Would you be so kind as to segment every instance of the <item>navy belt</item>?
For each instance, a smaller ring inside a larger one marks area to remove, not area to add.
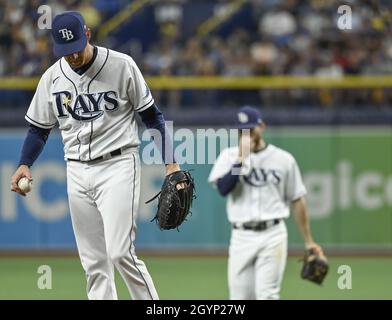
[[[104,156],[100,156],[100,157],[91,160],[83,161],[85,160],[73,159],[67,158],[68,161],[74,161],[86,163],[92,162],[99,161],[104,159]],[[110,158],[115,156],[123,154],[122,153],[122,149],[120,148],[109,153],[110,157]]]
[[[280,223],[281,219],[273,219],[275,220],[261,221],[256,221],[241,223],[233,223],[232,225],[233,229],[249,230],[256,231],[263,231],[271,227]]]

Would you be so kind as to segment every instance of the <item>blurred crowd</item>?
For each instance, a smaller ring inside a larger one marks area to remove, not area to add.
[[[294,76],[309,75],[329,77],[341,77],[345,75],[388,75],[392,73],[392,25],[391,21],[392,1],[372,0],[350,0],[346,1],[324,0],[254,0],[249,2],[251,6],[250,20],[245,25],[232,28],[231,32],[223,36],[217,32],[204,36],[182,37],[180,21],[170,21],[162,25],[162,35],[159,42],[151,46],[147,53],[134,54],[145,73],[154,75],[245,76],[270,75],[290,75]],[[392,92],[383,89],[369,90],[301,90],[273,90],[225,92],[206,92],[202,95],[190,95],[186,104],[194,102],[195,105],[212,104],[217,101],[221,101],[223,105],[235,105],[247,102],[266,106],[299,105],[334,105],[357,106],[365,105],[390,106],[392,102]],[[184,104],[184,93],[172,92],[162,92],[166,104],[177,106]],[[352,16],[347,20],[342,15],[348,11],[337,12],[340,5],[350,5]],[[229,1],[217,1],[216,10],[224,11]],[[339,18],[343,25],[352,28],[341,30],[338,26]],[[164,32],[167,28],[171,32]]]
[[[218,28],[207,34],[195,32],[192,36],[182,34],[183,25],[181,7],[186,0],[170,1],[170,18],[156,24],[161,27],[159,40],[142,49],[137,44],[137,39],[131,39],[133,44],[123,51],[132,55],[142,69],[145,75],[211,75],[234,76],[269,75],[314,75],[336,77],[347,75],[389,75],[392,71],[392,54],[391,19],[392,1],[354,0],[341,1],[329,0],[249,0],[247,4],[251,13],[245,24],[235,26],[225,33],[221,33]],[[54,61],[48,31],[35,28],[38,17],[37,9],[40,4],[45,3],[50,5],[54,13],[72,9],[81,11],[94,34],[106,17],[95,1],[68,0],[60,1],[18,0],[10,1],[0,0],[0,77],[9,76],[28,76],[41,75]],[[390,102],[391,94],[385,90],[353,92],[348,96],[339,92],[332,94],[327,90],[314,92],[308,91],[305,98],[301,90],[289,90],[291,99],[314,101],[328,105],[337,97],[357,103],[370,101],[384,104]],[[235,94],[236,99],[252,100],[271,104],[287,96],[277,91],[250,92],[245,95]],[[338,25],[339,14],[336,9],[343,4],[349,5],[352,11],[352,30],[339,30]],[[181,105],[184,100],[184,93],[156,93],[170,105]],[[189,100],[198,103],[212,103],[223,100],[221,94],[204,95],[207,101],[198,101],[193,95]],[[224,12],[233,1],[211,1],[215,7],[214,12]],[[233,96],[226,95],[227,100],[231,101]],[[173,8],[178,10],[179,14],[173,14]],[[160,5],[164,6],[165,2],[160,1]],[[378,8],[375,3],[383,5]]]
[[[100,13],[91,3],[91,1],[71,0],[56,1],[52,0],[48,1],[34,0],[0,0],[0,77],[9,76],[28,76],[41,75],[55,60],[52,51],[52,47],[48,29],[37,27],[38,19],[47,12],[45,6],[40,13],[38,8],[44,4],[49,6],[53,15],[68,10],[78,10],[84,15],[89,24],[93,28],[98,26],[101,21]],[[41,18],[44,25],[48,22]]]
[[[388,26],[389,15],[392,11],[392,0],[380,9],[373,6],[374,1],[358,0],[345,1],[323,0],[250,0],[252,7],[252,21],[247,23],[247,27],[236,28],[225,37],[215,34],[204,37],[181,38],[181,30],[176,30],[165,36],[145,54],[142,59],[146,72],[153,74],[245,76],[252,75],[307,75],[312,74],[316,75],[339,76],[345,74],[388,74],[392,72],[392,39],[389,35],[392,29],[392,25]],[[337,10],[341,3],[350,5],[352,12],[352,30],[339,30],[338,25],[339,14]],[[215,6],[224,6],[228,3],[224,1]],[[180,29],[181,24],[173,24]]]

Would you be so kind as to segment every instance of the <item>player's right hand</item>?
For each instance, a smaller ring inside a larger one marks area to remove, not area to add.
[[[318,244],[312,241],[313,242],[305,243],[305,249],[307,250],[311,249],[315,251],[315,253],[321,256],[324,256],[324,253],[321,246]]]
[[[26,177],[31,181],[33,180],[29,167],[25,165],[20,165],[14,174],[11,179],[11,191],[18,193],[23,196],[26,196],[26,194],[20,190],[20,189],[18,186],[18,182],[22,177]]]
[[[249,156],[252,151],[254,151],[255,147],[255,142],[254,140],[249,133],[243,133],[240,138],[239,149],[239,158],[241,162]]]

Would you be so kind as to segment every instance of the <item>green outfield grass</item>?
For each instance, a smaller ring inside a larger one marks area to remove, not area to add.
[[[301,266],[297,258],[289,258],[282,288],[282,299],[392,299],[392,258],[340,258],[330,258],[330,272],[323,287],[318,286],[300,279],[299,274]],[[0,257],[0,299],[86,299],[84,273],[77,258],[12,258]],[[152,275],[161,299],[228,299],[228,294],[226,276],[227,269],[226,258],[196,257],[192,258],[168,257],[141,257],[146,263]],[[37,286],[37,282],[40,275],[37,271],[40,265],[49,265],[52,270],[52,290],[40,290]],[[352,273],[352,290],[340,290],[337,285],[339,276],[337,268],[341,265],[347,265],[351,267]],[[118,275],[117,279],[119,299],[129,299],[127,289]]]

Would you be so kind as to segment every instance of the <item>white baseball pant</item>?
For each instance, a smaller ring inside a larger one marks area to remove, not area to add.
[[[118,299],[114,279],[114,265],[124,280],[133,299],[156,300],[158,296],[151,277],[143,261],[136,257],[134,243],[136,232],[136,226],[135,222],[138,209],[140,190],[140,162],[137,147],[126,151],[122,154],[109,159],[90,163],[83,163],[75,161],[67,161],[67,186],[72,222],[81,263],[85,271],[87,280],[87,293],[89,299]]]
[[[228,272],[228,276],[230,299],[235,300],[250,300],[279,299],[280,288],[283,277],[287,256],[287,229],[283,219],[280,223],[263,231],[258,231],[234,229],[232,231],[229,249]]]

